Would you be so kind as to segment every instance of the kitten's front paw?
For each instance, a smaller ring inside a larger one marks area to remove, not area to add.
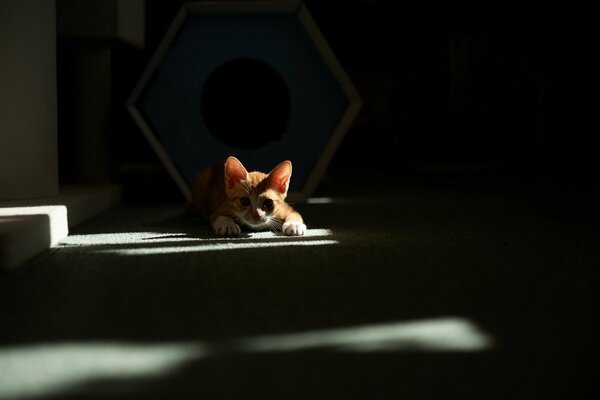
[[[234,222],[231,218],[223,216],[219,216],[213,224],[213,228],[218,235],[225,236],[225,235],[230,236],[236,236],[240,235],[241,231],[240,227]]]
[[[285,235],[292,236],[302,236],[306,232],[307,228],[305,224],[298,222],[287,222],[282,225],[282,231]]]

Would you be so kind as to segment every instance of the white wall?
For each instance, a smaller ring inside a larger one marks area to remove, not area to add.
[[[56,66],[56,35],[55,0],[0,0],[0,200],[35,198],[57,195],[58,190],[57,135]]]

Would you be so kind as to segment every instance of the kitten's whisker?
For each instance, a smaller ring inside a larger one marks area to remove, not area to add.
[[[275,233],[280,230],[282,224],[280,220],[274,217],[270,217],[269,221],[265,224],[268,228],[270,230],[274,233]]]
[[[279,219],[275,218],[271,218],[271,221],[274,225],[279,226],[283,225],[283,221]]]

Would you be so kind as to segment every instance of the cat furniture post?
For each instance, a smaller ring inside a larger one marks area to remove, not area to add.
[[[60,98],[59,121],[61,154],[59,158],[60,180],[81,184],[104,184],[110,182],[112,162],[111,143],[115,128],[114,117],[117,109],[122,108],[114,88],[115,76],[115,60],[120,52],[130,52],[144,48],[145,21],[144,0],[57,0],[57,29],[59,49],[59,63],[58,76]]]
[[[360,97],[301,1],[214,1],[185,3],[180,9],[128,101],[128,109],[184,195],[190,199],[190,186],[198,172],[203,168],[224,162],[227,156],[234,155],[252,169],[267,171],[284,159],[292,160],[294,168],[288,197],[294,201],[304,200],[313,192],[340,142],[360,109]]]

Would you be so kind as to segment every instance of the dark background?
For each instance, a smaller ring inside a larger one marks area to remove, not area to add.
[[[589,10],[523,1],[458,1],[306,0],[306,5],[363,98],[364,106],[331,163],[326,177],[333,181],[357,178],[390,182],[431,179],[505,179],[550,182],[597,193],[596,173],[599,168],[595,138],[599,130],[597,116],[599,77],[598,24]],[[125,108],[126,100],[183,1],[147,0],[145,49],[141,50],[119,43],[111,43],[112,94],[110,134],[107,154],[111,180],[123,184],[126,200],[182,200],[181,195]],[[59,109],[68,109],[71,101],[65,88],[69,83],[67,54],[75,48],[99,46],[98,42],[59,40]],[[69,174],[69,145],[63,143],[61,155],[61,177],[64,181],[78,180]],[[70,135],[63,118],[60,132],[64,137]]]

